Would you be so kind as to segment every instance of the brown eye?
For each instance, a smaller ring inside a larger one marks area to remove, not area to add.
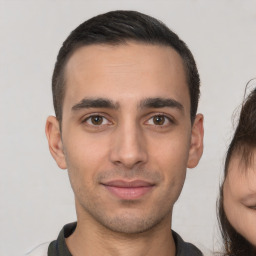
[[[149,125],[161,128],[168,127],[175,124],[175,122],[171,119],[172,118],[164,114],[157,114],[153,116],[146,121],[146,124]]]
[[[110,123],[104,116],[98,115],[92,115],[90,116],[83,121],[89,125],[94,126],[98,126],[105,125]]]
[[[83,124],[89,129],[97,130],[103,130],[112,125],[113,125],[113,121],[112,123],[108,118],[103,115],[95,113],[96,114],[92,114],[83,120],[82,123]]]
[[[153,123],[156,125],[163,125],[165,123],[166,119],[164,116],[159,116],[161,115],[157,116],[154,116],[153,119]]]
[[[91,119],[91,123],[94,125],[101,125],[103,122],[103,117],[101,116],[93,116],[89,119]]]

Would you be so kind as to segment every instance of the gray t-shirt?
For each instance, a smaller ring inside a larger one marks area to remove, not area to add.
[[[48,248],[48,256],[72,256],[68,249],[67,244],[66,246],[65,238],[69,237],[74,231],[76,227],[76,222],[65,225],[59,234],[57,240],[51,242]],[[176,246],[176,256],[203,256],[202,252],[196,247],[193,244],[184,242],[183,240],[176,232],[172,231],[172,232]]]

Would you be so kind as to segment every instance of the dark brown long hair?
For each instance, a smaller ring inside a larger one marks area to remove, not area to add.
[[[221,255],[228,256],[249,256],[256,255],[255,249],[253,247],[247,240],[234,229],[228,220],[223,206],[223,185],[227,176],[229,164],[232,157],[234,153],[238,153],[241,157],[243,163],[248,167],[251,163],[253,150],[256,149],[256,87],[245,99],[242,105],[238,123],[232,140],[229,146],[226,157],[224,169],[224,178],[221,186],[220,187],[220,193],[218,201],[218,215],[219,225],[222,237],[224,244],[224,253]]]

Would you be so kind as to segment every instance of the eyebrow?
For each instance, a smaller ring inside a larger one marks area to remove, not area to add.
[[[75,104],[72,108],[72,110],[76,110],[92,108],[102,108],[117,109],[120,107],[119,103],[116,103],[109,99],[103,98],[83,98],[79,103]],[[155,98],[147,98],[143,100],[139,103],[139,107],[142,109],[149,108],[162,108],[166,107],[175,108],[181,111],[185,110],[184,109],[183,105],[179,102],[173,99],[169,98],[162,98],[159,97]]]
[[[140,105],[140,108],[162,108],[166,107],[175,108],[181,111],[184,111],[184,106],[179,102],[173,99],[169,98],[162,98],[158,97],[156,98],[147,98],[141,101]]]
[[[89,98],[83,98],[79,103],[75,104],[72,108],[72,110],[78,110],[86,108],[102,108],[117,109],[119,108],[119,104],[112,101],[108,99],[102,98],[97,98],[93,99]]]

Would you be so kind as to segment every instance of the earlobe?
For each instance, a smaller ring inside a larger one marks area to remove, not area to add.
[[[196,167],[202,155],[203,151],[203,139],[204,135],[203,120],[203,115],[201,114],[197,114],[193,124],[191,136],[191,141],[189,155],[187,166],[188,168],[192,168]]]
[[[62,169],[66,169],[66,165],[65,156],[64,154],[62,142],[60,128],[58,120],[53,116],[49,116],[47,119],[46,124],[45,131],[48,141],[49,149],[51,154],[55,160],[58,166]]]

